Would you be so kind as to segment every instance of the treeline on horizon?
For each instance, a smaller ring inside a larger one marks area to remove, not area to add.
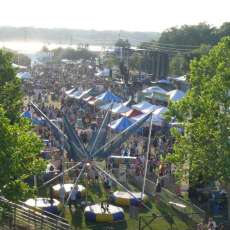
[[[219,27],[215,27],[205,23],[201,23],[197,25],[184,25],[180,27],[173,27],[164,31],[160,36],[159,40],[155,41],[154,40],[148,43],[142,43],[140,47],[150,49],[156,49],[169,55],[169,75],[183,75],[188,73],[189,69],[190,61],[195,58],[199,59],[202,55],[208,54],[209,50],[221,40],[224,36],[230,36],[230,22],[225,22]],[[148,62],[151,62],[151,57],[150,57]],[[148,61],[148,58],[146,60]]]
[[[54,28],[50,29],[46,28],[22,27],[11,27],[5,26],[7,27],[0,27],[0,41],[13,41],[17,40],[22,41],[38,41],[46,43],[68,44],[73,45],[81,44],[100,45],[114,45],[114,44],[120,36],[123,39],[128,39],[132,45],[136,45],[143,41],[149,41],[153,39],[156,40],[160,37],[160,33],[156,32],[139,32],[117,31],[108,31],[84,30],[74,29]]]

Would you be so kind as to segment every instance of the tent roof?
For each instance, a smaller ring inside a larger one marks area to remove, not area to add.
[[[120,104],[118,103],[113,103],[113,106],[112,103],[108,103],[108,104],[103,105],[98,108],[102,110],[107,110],[111,108],[111,106],[113,110],[115,108]]]
[[[169,80],[165,79],[160,79],[162,80],[157,81],[157,83],[166,84],[172,84]]]
[[[92,87],[91,89],[86,90],[82,92],[81,93],[80,95],[75,97],[75,98],[79,100],[80,99],[81,99],[86,96],[90,94],[89,93],[92,91]]]
[[[163,121],[161,117],[153,114],[153,123],[155,125],[160,126],[162,125],[162,121]],[[136,116],[131,118],[136,121],[136,122],[142,119],[143,119],[143,117],[147,115],[144,114],[140,115]],[[151,115],[144,124],[143,126],[149,126],[151,121],[151,117],[152,117]]]
[[[93,96],[89,96],[89,97],[83,99],[85,102],[86,100],[86,102],[91,100],[95,98]]]
[[[82,91],[78,90],[76,91],[72,91],[74,92],[67,95],[72,98],[76,98],[80,96],[82,93]]]
[[[160,106],[154,105],[153,105],[150,107],[142,110],[143,113],[149,113],[154,111],[159,108],[160,108]]]
[[[118,96],[117,96],[114,94],[109,90],[97,96],[96,98],[101,101],[106,102],[122,102],[122,99]]]
[[[76,89],[77,88],[72,88],[72,89],[65,91],[65,94],[69,95],[69,94],[73,93]]]
[[[21,79],[23,80],[27,80],[32,78],[31,74],[28,72],[19,72],[16,76]]]
[[[143,114],[141,111],[135,109],[131,109],[127,112],[123,113],[120,114],[127,117],[131,117]]]
[[[141,111],[152,108],[153,104],[150,103],[146,101],[143,101],[137,104],[131,106],[133,107],[131,108]]]
[[[166,94],[169,96],[170,100],[175,101],[177,101],[181,99],[185,96],[185,93],[183,91],[175,89],[175,90],[170,91]]]
[[[130,108],[121,103],[118,104],[114,107],[113,107],[111,111],[114,113],[119,113],[117,114],[124,113],[125,113],[131,110]]]
[[[117,120],[111,122],[108,126],[112,129],[117,132],[121,132],[130,126],[135,122],[130,119],[126,117],[122,117]]]
[[[174,77],[168,77],[169,81],[170,80],[181,82],[186,82],[186,75],[182,75],[184,76]]]
[[[168,109],[167,107],[162,107],[164,106],[161,107],[157,109],[152,113],[156,116],[157,116],[162,119],[165,117],[163,117],[164,113],[165,113],[169,110]]]
[[[152,87],[147,88],[142,91],[144,93],[150,93],[148,94],[155,93],[165,94],[168,92],[160,87],[156,86],[152,86]]]

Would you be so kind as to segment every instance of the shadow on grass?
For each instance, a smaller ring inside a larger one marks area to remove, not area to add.
[[[98,197],[101,198],[103,197],[103,192],[101,184],[95,183],[97,184],[92,184],[90,187],[91,192],[95,194],[97,194]]]
[[[78,208],[76,208],[75,211],[72,211],[70,208],[70,213],[72,222],[71,224],[77,229],[82,229],[84,219],[84,215],[82,210]]]
[[[163,216],[166,221],[170,224],[174,224],[174,221],[173,216],[175,216],[175,214],[171,207],[169,206],[168,206],[162,202],[161,202],[157,205],[157,209],[159,210],[161,216]]]
[[[90,221],[86,221],[86,225],[88,229],[93,230],[105,230],[109,229],[114,230],[123,230],[127,229],[127,225],[126,221],[117,222],[105,223],[98,223]]]

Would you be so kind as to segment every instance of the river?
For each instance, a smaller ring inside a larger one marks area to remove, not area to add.
[[[0,41],[0,48],[4,48],[3,47],[17,51],[24,54],[33,54],[41,50],[44,46],[51,50],[59,47],[66,48],[71,48],[76,49],[79,47],[76,45],[63,44],[47,43],[31,41],[4,41]],[[106,48],[109,48],[107,47],[100,46],[94,45],[90,45],[89,48],[89,50],[98,52],[102,51]]]

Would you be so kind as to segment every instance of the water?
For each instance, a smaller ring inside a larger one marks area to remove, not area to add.
[[[61,47],[62,48],[70,48],[77,49],[78,47],[77,45],[61,44],[50,43],[48,44],[42,42],[26,41],[27,42],[19,41],[13,41],[5,42],[0,41],[0,48],[4,48],[3,47],[17,51],[24,54],[33,54],[41,50],[44,46],[48,48],[49,50]],[[104,50],[107,47],[91,45],[89,46],[89,50],[94,51],[100,52]]]

